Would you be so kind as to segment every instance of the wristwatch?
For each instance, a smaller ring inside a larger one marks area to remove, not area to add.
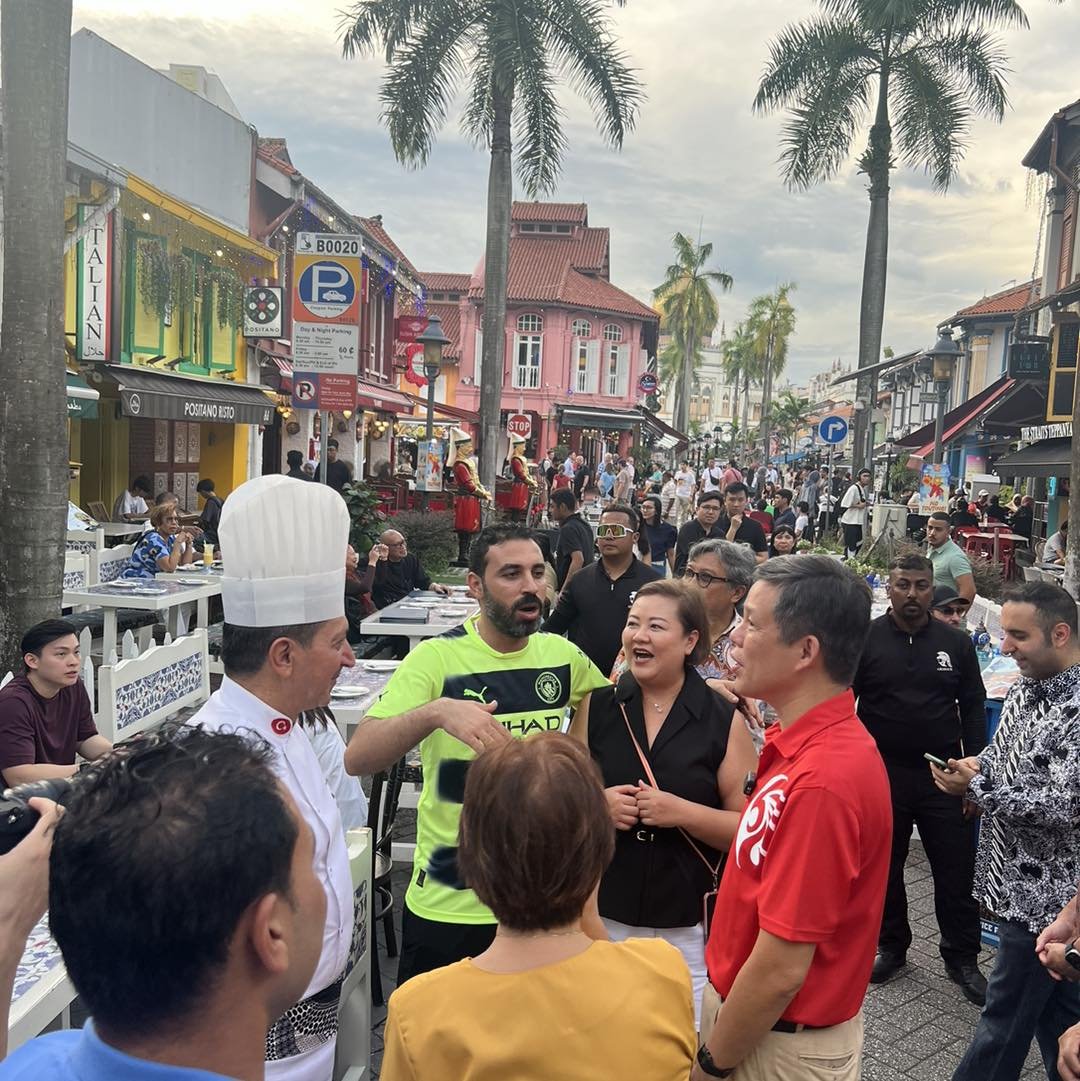
[[[1075,940],[1065,949],[1064,958],[1067,963],[1076,970],[1080,970],[1080,950],[1077,950]]]
[[[696,1059],[698,1065],[703,1072],[711,1077],[723,1078],[730,1077],[735,1071],[736,1067],[722,1068],[716,1065],[706,1044],[702,1044],[698,1049]]]

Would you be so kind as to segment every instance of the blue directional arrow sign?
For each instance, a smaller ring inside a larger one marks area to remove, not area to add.
[[[839,444],[846,438],[849,428],[847,420],[837,415],[828,415],[821,420],[818,427],[819,438],[826,444]]]

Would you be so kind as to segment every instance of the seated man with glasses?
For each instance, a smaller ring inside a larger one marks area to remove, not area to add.
[[[959,595],[956,590],[948,586],[937,586],[934,590],[930,611],[933,618],[964,631],[966,627],[966,618],[971,602]]]
[[[372,592],[375,607],[381,609],[408,596],[414,589],[429,590],[442,594],[448,594],[447,586],[432,582],[416,555],[408,552],[406,540],[401,533],[393,529],[389,529],[380,534],[379,543],[357,569],[362,575],[372,555],[376,558]]]
[[[640,586],[662,577],[651,566],[636,558],[635,549],[640,525],[637,512],[626,503],[612,503],[602,512],[597,532],[597,545],[601,559],[584,567],[564,586],[554,610],[542,630],[567,636],[605,674],[609,673],[620,650],[622,632],[630,606]]]

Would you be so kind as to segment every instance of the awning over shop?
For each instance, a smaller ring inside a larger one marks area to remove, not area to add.
[[[946,445],[977,420],[982,413],[1008,393],[1017,385],[1016,380],[1004,376],[961,405],[946,413],[943,419],[942,446]],[[896,441],[897,446],[916,448],[914,455],[924,458],[934,447],[935,423],[931,422]]]
[[[590,428],[598,426],[624,430],[640,426],[645,419],[638,410],[603,410],[584,407],[562,407],[559,420],[562,426],[572,428]]]
[[[223,380],[173,375],[128,365],[109,365],[102,368],[119,386],[123,412],[127,416],[200,422],[267,425],[273,422],[275,400],[267,388]]]
[[[689,437],[677,430],[647,409],[642,408],[641,411],[647,431],[651,432],[657,437],[656,446],[663,450],[672,450],[680,446],[689,446]]]
[[[411,414],[413,410],[413,403],[407,395],[384,385],[358,379],[358,406],[363,409],[373,409],[389,413],[403,412]]]
[[[1072,440],[1068,438],[1053,438],[1042,440],[1000,457],[994,465],[994,472],[1001,476],[1036,477],[1067,476],[1070,471],[1070,461]]]
[[[479,424],[480,418],[479,413],[468,410],[462,407],[454,406],[436,401],[434,406],[436,416],[461,420],[473,424]],[[413,403],[421,409],[422,414],[426,417],[427,399],[404,391],[405,396]]]
[[[79,375],[71,372],[66,372],[67,398],[67,415],[69,419],[81,420],[88,419],[96,419],[98,415],[97,404],[99,397],[99,392],[90,387]]]

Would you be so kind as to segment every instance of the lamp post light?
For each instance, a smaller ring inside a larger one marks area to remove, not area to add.
[[[440,317],[437,313],[432,313],[429,318],[426,328],[415,340],[423,346],[424,354],[424,371],[427,383],[426,440],[429,447],[433,439],[433,426],[435,399],[435,384],[443,364],[443,350],[450,342],[443,329]],[[417,477],[421,476],[421,463],[418,455],[417,468]],[[425,487],[423,501],[426,510],[428,495]]]
[[[942,460],[943,423],[949,386],[955,364],[962,354],[962,350],[955,340],[946,333],[942,333],[934,347],[925,354],[932,361],[932,376],[937,394],[937,401],[933,453],[933,464],[940,464]]]

